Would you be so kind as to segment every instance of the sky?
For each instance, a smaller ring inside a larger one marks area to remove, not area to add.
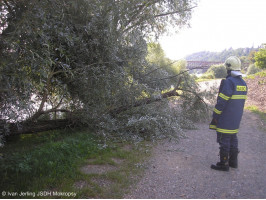
[[[169,36],[162,36],[159,41],[167,57],[173,60],[177,60],[183,58],[187,55],[201,51],[210,51],[219,52],[225,49],[233,48],[233,49],[249,47],[257,47],[266,42],[266,0],[199,0],[198,6],[193,10],[192,17],[190,21],[190,28],[183,28],[177,33],[173,33]]]

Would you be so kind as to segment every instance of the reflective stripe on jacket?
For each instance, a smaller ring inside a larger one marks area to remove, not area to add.
[[[216,129],[217,132],[230,134],[234,134],[238,132],[239,127],[243,112],[245,101],[247,97],[247,86],[244,80],[239,76],[235,77],[229,76],[224,80],[223,81],[222,80],[217,99],[217,103],[215,106],[213,113],[213,118],[218,120],[218,124],[216,125],[210,125],[211,130],[212,129]]]

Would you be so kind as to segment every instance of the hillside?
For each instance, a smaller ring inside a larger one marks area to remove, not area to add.
[[[201,61],[218,61],[223,62],[230,56],[234,55],[240,57],[244,56],[248,56],[252,51],[256,51],[259,49],[257,48],[252,47],[250,48],[242,48],[234,49],[232,48],[226,49],[221,52],[217,52],[203,51],[194,53],[189,55],[185,57],[186,60]]]

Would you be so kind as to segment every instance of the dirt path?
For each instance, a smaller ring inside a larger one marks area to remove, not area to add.
[[[239,155],[239,169],[232,169],[228,172],[221,172],[210,169],[210,164],[215,164],[218,160],[218,143],[216,143],[216,135],[215,131],[209,130],[207,123],[197,124],[199,130],[193,130],[187,131],[187,139],[181,140],[179,144],[168,142],[164,142],[156,146],[148,166],[149,166],[140,182],[131,188],[131,192],[123,198],[176,198],[199,198],[203,199],[208,198],[266,198],[266,133],[258,129],[258,117],[248,111],[246,111],[241,122],[240,133],[238,133],[240,154]]]

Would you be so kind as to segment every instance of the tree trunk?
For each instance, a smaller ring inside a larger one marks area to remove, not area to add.
[[[58,119],[56,120],[44,120],[36,122],[12,123],[9,124],[9,129],[10,133],[9,136],[11,136],[23,134],[31,134],[39,132],[51,130],[64,128],[72,125],[71,121],[66,119]]]

